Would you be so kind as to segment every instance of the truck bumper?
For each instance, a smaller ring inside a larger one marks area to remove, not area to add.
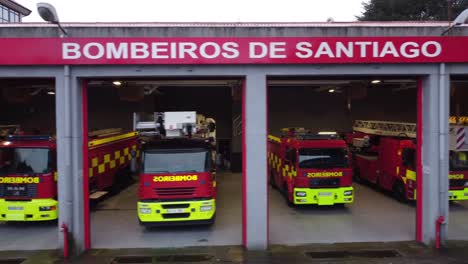
[[[209,199],[211,200],[193,201],[161,202],[138,202],[138,215],[141,225],[153,226],[177,224],[213,224],[216,208],[215,199]]]
[[[54,220],[58,218],[57,201],[54,199],[34,199],[30,201],[7,201],[4,199],[0,199],[0,221],[43,221]]]
[[[452,201],[468,200],[468,188],[463,188],[465,189],[457,190],[449,190],[449,200]]]
[[[325,205],[344,204],[353,203],[354,199],[354,192],[353,187],[341,187],[337,188],[294,188],[294,204],[310,204]]]

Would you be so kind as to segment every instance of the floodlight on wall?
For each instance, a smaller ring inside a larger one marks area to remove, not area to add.
[[[446,34],[452,30],[455,26],[459,26],[464,24],[468,24],[468,9],[466,9],[458,15],[453,22],[451,22],[449,27],[441,34],[442,36]]]
[[[54,6],[48,3],[46,3],[40,2],[42,3],[37,3],[37,10],[40,16],[44,21],[52,23],[58,25],[61,31],[64,35],[67,35],[67,31],[62,27],[59,21],[58,15]]]

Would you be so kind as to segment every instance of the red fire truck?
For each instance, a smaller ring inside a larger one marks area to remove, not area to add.
[[[10,135],[0,142],[0,221],[37,221],[54,220],[58,218],[57,185],[56,141],[51,136],[29,135]],[[125,133],[106,131],[90,132],[89,149],[89,170],[91,199],[97,199],[113,188],[114,190],[130,177],[130,165],[132,161],[132,156],[138,156],[138,136],[136,132]],[[70,175],[62,175],[66,177]]]
[[[354,173],[356,181],[364,181],[372,183],[384,190],[392,191],[396,198],[403,202],[410,200],[416,200],[416,144],[415,140],[416,136],[416,124],[410,123],[356,120],[353,127],[354,133],[347,135],[347,142],[350,144],[353,151],[354,167]],[[455,131],[459,128],[466,129],[465,127],[457,126],[450,126],[449,188],[449,200],[468,200],[468,145],[465,143],[456,148],[456,138]]]
[[[354,194],[352,184],[352,168],[350,162],[348,149],[345,141],[337,138],[335,133],[323,133],[313,134],[301,128],[289,128],[283,130],[283,136],[280,138],[270,135],[268,138],[268,169],[270,176],[270,184],[275,188],[279,189],[284,195],[289,205],[313,204],[322,205],[328,205],[352,203],[354,199]]]
[[[143,139],[142,152],[142,158],[139,188],[138,215],[141,225],[146,226],[177,225],[184,224],[213,224],[215,219],[216,205],[216,175],[214,159],[215,125],[213,119],[205,119],[193,112],[165,112],[155,114],[153,121],[145,122],[134,121],[135,129],[141,131]],[[155,127],[156,131],[151,132]],[[205,121],[200,121],[201,117]]]

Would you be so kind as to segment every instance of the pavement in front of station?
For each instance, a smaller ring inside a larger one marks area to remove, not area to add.
[[[0,252],[0,263],[17,264],[45,264],[66,263],[89,264],[148,263],[199,263],[204,264],[213,263],[253,263],[258,264],[263,263],[282,264],[287,263],[310,264],[321,263],[336,264],[340,263],[351,264],[408,264],[412,263],[425,264],[457,264],[468,263],[468,242],[453,242],[448,243],[447,247],[439,250],[413,242],[362,243],[312,244],[297,246],[272,246],[266,251],[245,251],[241,246],[192,247],[164,249],[99,249],[91,250],[79,256],[65,259],[56,251],[5,252]]]

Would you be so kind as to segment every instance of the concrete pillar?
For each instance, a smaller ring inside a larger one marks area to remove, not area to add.
[[[72,165],[70,178],[73,190],[73,227],[72,232],[74,240],[74,248],[76,255],[85,251],[85,224],[85,220],[83,188],[83,126],[82,103],[82,82],[74,78],[71,83],[70,92],[71,98],[70,103],[70,108],[72,109],[71,120],[71,131]]]
[[[62,75],[56,77],[56,98],[55,102],[56,106],[56,127],[57,149],[57,160],[58,182],[58,197],[59,217],[58,222],[60,227],[63,223],[71,230],[73,227],[72,214],[73,216],[73,202],[71,178],[72,164],[71,152],[72,148],[71,139],[71,102],[70,90],[68,85],[69,69],[65,67]],[[63,248],[64,243],[63,238],[63,234],[59,228],[59,247]]]
[[[448,216],[448,115],[449,93],[447,85],[447,77],[443,71],[443,67],[441,67],[442,71],[437,74],[432,74],[423,78],[423,99],[422,97],[423,123],[422,164],[423,168],[422,187],[422,242],[426,244],[434,243],[436,236],[436,220],[441,214],[446,220]],[[443,224],[442,231],[443,236],[446,236],[447,226]]]
[[[244,245],[250,250],[265,250],[268,245],[268,223],[267,182],[267,145],[267,92],[266,75],[257,73],[249,73],[246,78],[244,101],[245,130],[244,141],[245,146],[244,157],[244,197],[244,227],[245,232],[244,237]]]
[[[445,224],[442,226],[441,233],[441,239],[443,243],[446,240],[448,235],[448,226],[449,208],[449,197],[448,193],[449,189],[449,181],[448,177],[449,173],[449,127],[450,105],[450,75],[447,74],[445,64],[441,64],[439,68],[439,110],[439,144],[440,148],[439,157],[439,214],[443,216],[445,220]]]

